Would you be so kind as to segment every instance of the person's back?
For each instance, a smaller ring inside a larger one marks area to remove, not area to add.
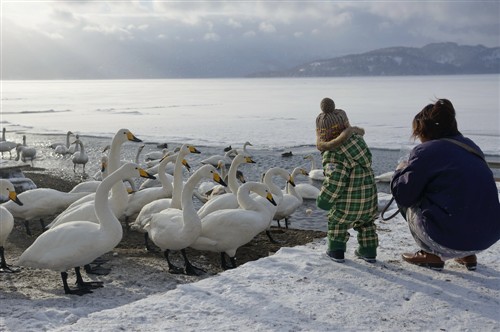
[[[397,189],[398,203],[404,206],[412,206],[419,203],[422,210],[426,211],[425,216],[433,221],[425,224],[426,230],[431,238],[440,244],[452,249],[461,250],[484,250],[497,241],[500,231],[500,204],[498,200],[498,193],[491,171],[484,160],[454,143],[439,139],[425,142],[415,148],[411,158],[418,158],[417,162],[412,162],[403,177],[397,176],[393,181],[393,188]],[[460,135],[451,137],[480,151],[478,147],[470,140]],[[406,185],[406,181],[411,181],[410,185]],[[490,221],[497,219],[496,224]]]

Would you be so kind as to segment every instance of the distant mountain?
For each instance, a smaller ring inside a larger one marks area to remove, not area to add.
[[[449,42],[450,43],[437,43],[429,44],[421,48],[403,47],[394,47],[375,50],[366,53],[349,55],[335,58],[314,61],[283,71],[262,72],[249,75],[249,77],[308,77],[363,76],[391,76],[414,75],[443,75],[466,74],[485,74],[500,73],[500,47],[490,48],[481,45],[473,46],[464,46]]]

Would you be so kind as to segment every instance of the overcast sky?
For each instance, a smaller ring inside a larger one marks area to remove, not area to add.
[[[420,47],[433,42],[455,42],[462,45],[500,46],[500,1],[230,1],[153,1],[149,0],[127,1],[41,1],[1,0],[2,79],[15,79],[92,78],[226,77],[243,76],[254,72],[287,68],[310,61],[369,51],[378,48],[397,46]]]

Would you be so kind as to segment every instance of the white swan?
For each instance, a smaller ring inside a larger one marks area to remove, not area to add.
[[[17,143],[12,141],[8,141],[7,142],[5,132],[6,134],[6,129],[7,128],[3,127],[2,132],[2,138],[0,142],[0,152],[3,158],[4,151],[5,152],[9,152],[10,156],[10,159],[12,159],[12,150],[16,148],[17,144]]]
[[[28,147],[26,144],[26,135],[23,135],[23,144],[20,144],[20,143],[16,145],[16,150],[17,154],[15,160],[17,161],[21,159],[22,162],[26,162],[30,160],[33,167],[33,162],[36,157],[37,151],[34,147]]]
[[[77,201],[76,201],[54,219],[48,226],[50,228],[60,224],[76,220],[91,220],[98,221],[93,204],[94,204],[94,194],[90,194]],[[121,147],[126,141],[139,142],[143,142],[136,137],[127,129],[121,129],[114,135],[108,157],[108,172],[112,173],[120,167],[120,153]],[[123,215],[128,202],[128,193],[123,182],[124,181],[115,184],[111,190],[111,197],[110,202],[112,209],[117,217],[119,218]]]
[[[151,177],[136,164],[130,163],[125,165],[105,178],[98,189],[95,198],[95,208],[99,223],[83,220],[61,225],[48,230],[39,236],[32,245],[23,252],[19,259],[19,264],[28,267],[53,270],[61,273],[65,293],[81,295],[92,292],[89,288],[102,287],[102,283],[96,285],[83,282],[79,270],[81,266],[88,264],[97,258],[113,249],[122,240],[122,226],[110,208],[108,194],[114,184],[121,182],[128,177]],[[72,268],[76,269],[78,289],[70,289],[67,283],[67,271]]]
[[[78,164],[83,166],[83,173],[85,173],[85,166],[89,159],[89,158],[85,151],[83,143],[80,139],[76,139],[72,144],[75,144],[79,145],[79,150],[72,155],[72,161],[74,165],[74,172],[76,172],[76,165]]]
[[[302,199],[312,200],[316,200],[320,192],[320,189],[309,183],[298,183],[295,188],[296,192],[302,197]]]
[[[262,183],[256,182],[247,182],[239,187],[237,194],[237,199],[241,208],[220,210],[212,213],[203,218],[201,224],[201,234],[190,247],[197,250],[217,252],[221,253],[221,267],[224,269],[236,267],[235,257],[237,249],[241,246],[249,242],[258,234],[268,228],[269,221],[272,217],[270,208],[250,197],[250,192],[256,193],[270,202],[271,204],[276,205],[268,186]],[[228,254],[232,266],[228,267],[224,255]]]
[[[51,146],[54,150],[54,153],[59,155],[63,155],[63,156],[69,153],[70,143],[70,136],[74,134],[70,131],[68,131],[66,135],[66,144],[59,143],[55,143],[51,144]]]
[[[202,206],[198,211],[198,215],[202,218],[215,211],[223,209],[235,209],[239,206],[236,194],[238,190],[239,186],[238,182],[236,177],[237,169],[242,163],[255,163],[250,157],[238,154],[232,161],[228,174],[228,182],[229,192],[215,197],[211,199]]]
[[[6,241],[12,230],[14,225],[14,218],[10,212],[4,207],[0,206],[0,273],[10,273],[19,272],[20,270],[12,267],[7,264],[4,254],[4,249]],[[0,196],[6,196],[9,200],[14,202],[19,205],[24,205],[17,197],[14,185],[9,181],[5,179],[0,179]]]
[[[67,208],[72,203],[82,197],[88,195],[88,193],[68,193],[49,188],[36,188],[22,192],[18,195],[19,199],[25,204],[20,206],[11,201],[6,202],[0,205],[8,210],[15,217],[13,218],[24,220],[27,234],[32,235],[29,227],[29,222],[35,219],[40,219],[43,230],[45,227],[43,219],[46,217],[52,216]]]
[[[247,156],[252,156],[252,154],[248,152],[247,147],[248,146],[254,146],[248,141],[246,141],[243,145],[243,149],[241,150],[237,149],[236,152],[238,154],[243,154]]]
[[[288,218],[302,205],[303,201],[302,197],[296,192],[295,187],[292,183],[287,183],[286,186],[285,192],[281,201],[278,205],[277,211],[275,213],[273,219],[279,223],[280,220],[284,219],[286,228],[288,228]],[[295,167],[291,174],[291,178],[295,179],[297,175],[301,174],[302,175],[309,176],[306,170],[299,167]]]
[[[145,154],[145,158],[143,159],[147,162],[150,161],[159,160],[163,158],[169,151],[167,148],[164,148],[160,151],[152,151],[148,153]]]
[[[193,193],[198,182],[203,178],[207,178],[212,179],[220,184],[224,184],[214,166],[210,165],[204,165],[191,175],[184,186],[182,193],[182,210],[172,207],[152,215],[150,222],[144,227],[148,233],[151,240],[163,251],[171,273],[185,273],[189,275],[199,275],[198,269],[191,265],[185,253],[185,248],[189,247],[198,237],[201,231],[201,220],[197,213],[193,203]],[[185,263],[184,269],[177,267],[170,262],[169,255],[169,250],[181,250]]]
[[[323,169],[316,168],[316,163],[314,157],[311,155],[308,155],[304,156],[304,159],[307,159],[311,161],[311,168],[308,173],[309,173],[309,177],[314,180],[323,181],[325,177],[323,171]]]
[[[230,156],[236,152],[235,148],[230,150],[228,151],[222,156],[223,155],[213,155],[201,161],[202,164],[210,164],[214,166],[216,168],[218,164],[221,159],[227,165],[231,164],[232,160]]]

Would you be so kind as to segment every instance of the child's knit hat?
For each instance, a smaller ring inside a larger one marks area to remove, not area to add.
[[[320,105],[322,112],[327,113],[335,110],[335,104],[333,100],[329,98],[323,98],[320,104]]]

